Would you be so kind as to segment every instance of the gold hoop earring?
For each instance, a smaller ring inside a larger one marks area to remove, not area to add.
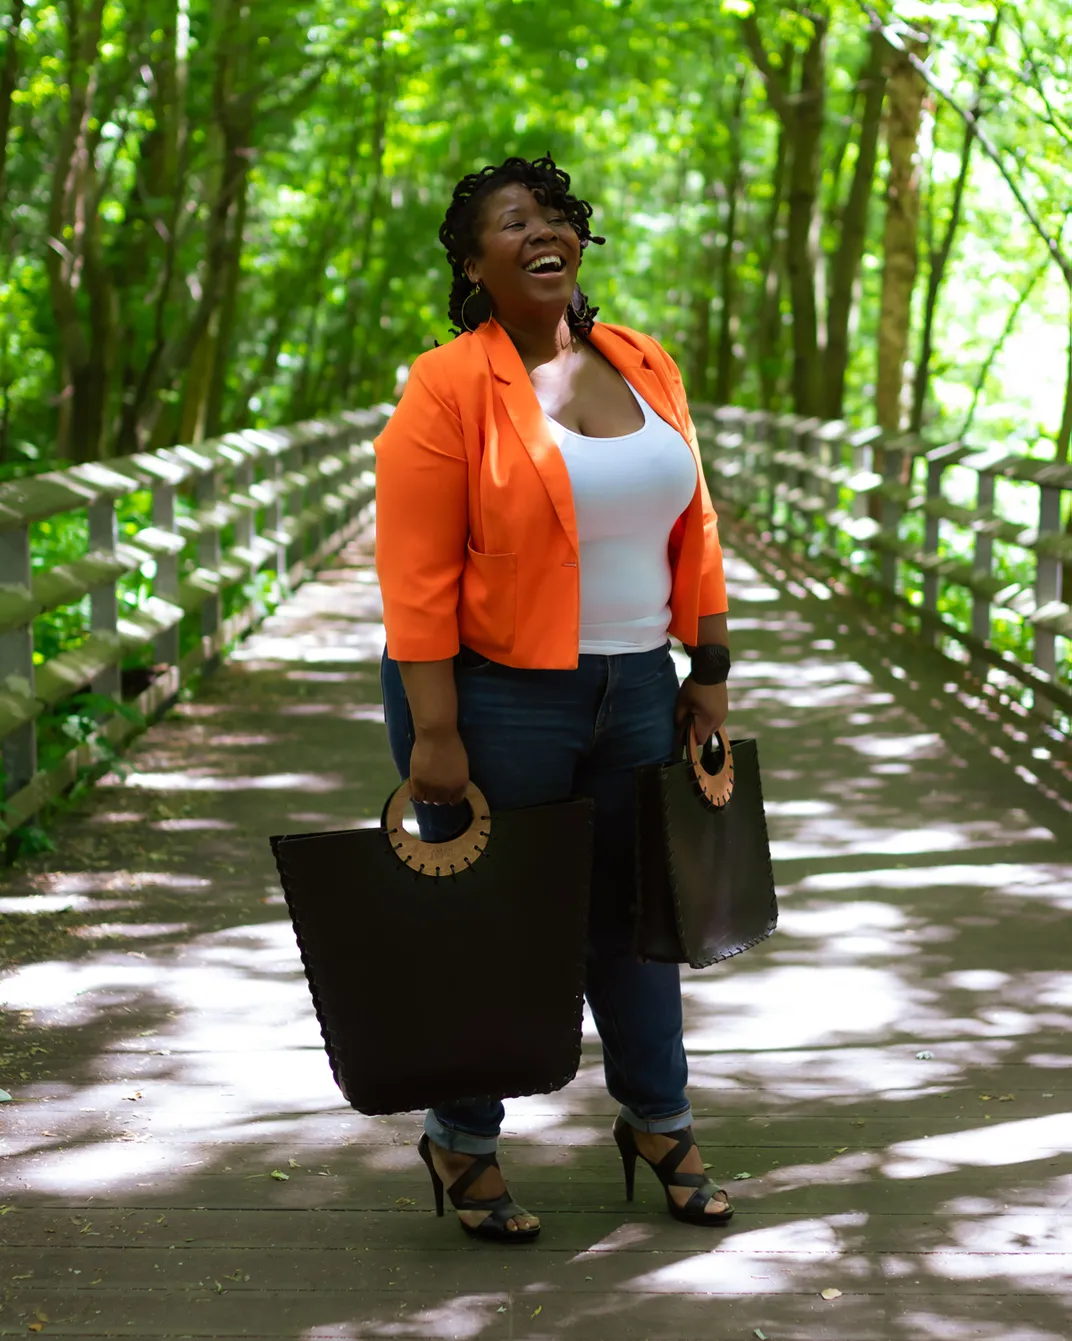
[[[479,325],[484,323],[478,321],[476,326],[470,325],[466,318],[466,307],[471,299],[482,292],[482,287],[479,281],[466,297],[462,304],[460,312],[461,323],[464,330],[471,333],[476,330]]]

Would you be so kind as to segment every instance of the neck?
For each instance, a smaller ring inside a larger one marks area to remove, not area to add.
[[[496,319],[510,337],[528,371],[559,357],[571,349],[573,337],[564,312],[553,323],[543,320],[521,318],[514,320],[496,314]]]

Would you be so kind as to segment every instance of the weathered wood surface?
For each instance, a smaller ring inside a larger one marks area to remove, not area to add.
[[[416,1148],[419,1117],[366,1118],[343,1107],[330,1079],[265,840],[267,833],[373,822],[392,783],[378,699],[379,605],[366,542],[302,589],[204,689],[140,742],[124,775],[107,780],[61,825],[58,851],[4,877],[0,913],[38,912],[41,950],[0,980],[0,1083],[16,1100],[0,1107],[0,1335],[94,1338],[497,1339],[780,1341],[1066,1341],[1072,1333],[1072,977],[1067,946],[1072,890],[1072,822],[1032,742],[985,721],[930,673],[924,653],[885,646],[821,602],[802,602],[737,558],[730,562],[735,632],[734,731],[759,735],[783,912],[780,934],[737,962],[684,978],[697,1126],[714,1173],[731,1189],[739,1214],[723,1231],[695,1231],[666,1218],[655,1181],[642,1169],[636,1204],[625,1204],[596,1044],[589,1034],[580,1076],[564,1093],[510,1103],[503,1159],[518,1194],[547,1225],[534,1249],[498,1250],[469,1242],[450,1221],[437,1222]]]

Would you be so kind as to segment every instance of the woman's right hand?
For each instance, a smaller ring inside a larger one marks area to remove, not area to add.
[[[417,733],[410,757],[410,782],[414,800],[432,804],[459,804],[464,800],[469,781],[469,763],[466,749],[456,728],[452,730]]]

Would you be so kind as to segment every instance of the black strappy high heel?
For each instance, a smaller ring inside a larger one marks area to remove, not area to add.
[[[728,1205],[724,1211],[707,1213],[705,1208],[709,1200],[726,1194],[702,1174],[677,1173],[678,1168],[687,1154],[696,1144],[691,1127],[662,1134],[676,1140],[676,1145],[658,1162],[651,1161],[638,1150],[634,1129],[619,1116],[614,1123],[613,1134],[622,1159],[626,1188],[626,1199],[631,1202],[634,1197],[635,1169],[638,1156],[648,1163],[664,1188],[669,1213],[676,1220],[695,1225],[723,1225],[734,1215],[733,1207]],[[691,1187],[696,1189],[684,1205],[678,1205],[669,1190],[672,1186]]]
[[[480,1224],[473,1226],[458,1220],[468,1235],[501,1243],[530,1242],[538,1236],[542,1226],[525,1229],[509,1229],[507,1223],[509,1219],[530,1214],[512,1200],[508,1191],[495,1198],[478,1199],[465,1196],[467,1189],[489,1168],[498,1167],[496,1154],[474,1156],[473,1163],[446,1191],[456,1211],[484,1211],[489,1212]],[[437,1216],[444,1217],[444,1184],[434,1166],[429,1138],[426,1133],[420,1140],[417,1150],[431,1174]]]

